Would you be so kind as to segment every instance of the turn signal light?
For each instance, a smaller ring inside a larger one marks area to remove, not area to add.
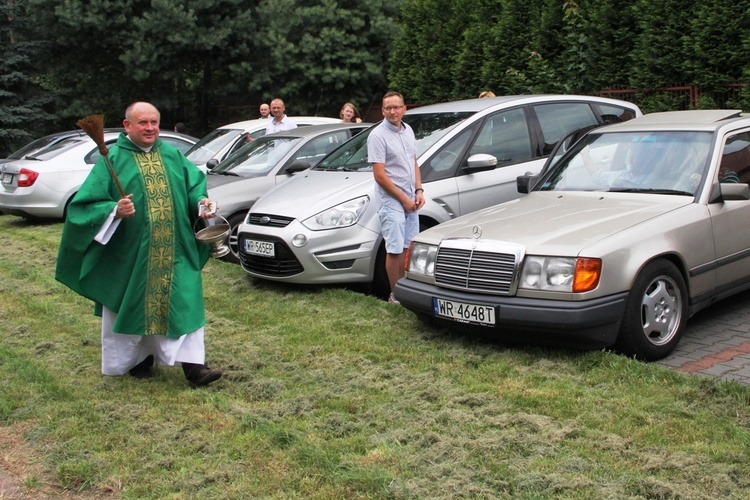
[[[600,259],[584,258],[579,258],[576,263],[576,267],[574,280],[572,290],[575,293],[580,293],[595,289],[599,282],[601,275],[602,262]]]

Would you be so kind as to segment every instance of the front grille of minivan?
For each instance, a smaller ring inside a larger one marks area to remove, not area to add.
[[[284,277],[291,276],[302,273],[304,269],[302,265],[291,250],[284,241],[279,238],[264,236],[260,237],[247,233],[243,233],[239,235],[238,246],[240,263],[245,270],[261,275],[280,277]],[[245,246],[244,239],[262,239],[266,241],[273,242],[275,247],[275,255],[273,258],[247,254],[244,250]]]
[[[253,213],[249,213],[248,223],[252,225],[259,225],[269,227],[283,228],[289,225],[294,219],[293,217],[286,217],[277,215]]]

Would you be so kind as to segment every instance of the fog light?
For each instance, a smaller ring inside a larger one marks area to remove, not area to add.
[[[307,242],[307,237],[303,234],[296,234],[292,239],[292,244],[296,247],[303,247]]]

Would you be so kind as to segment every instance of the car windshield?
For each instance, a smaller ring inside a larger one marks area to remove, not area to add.
[[[681,131],[591,133],[583,139],[545,174],[535,189],[543,191],[584,191],[631,192],[673,194],[694,196],[707,168],[712,133],[707,132]]]
[[[210,171],[210,174],[233,175],[244,177],[256,177],[265,175],[293,148],[300,142],[301,138],[291,138],[264,136],[245,145]]]
[[[418,158],[457,124],[472,115],[472,112],[449,112],[444,113],[414,114],[405,114],[403,120],[411,126],[414,131],[416,140],[416,153]],[[313,170],[372,170],[367,157],[367,138],[374,127],[372,127],[359,134],[321,161]]]

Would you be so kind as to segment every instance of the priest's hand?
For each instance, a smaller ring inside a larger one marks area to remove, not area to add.
[[[115,218],[123,218],[130,217],[134,216],[135,212],[135,208],[132,202],[132,193],[123,198],[118,201],[117,205],[117,209],[116,213]]]
[[[213,201],[207,198],[203,198],[199,203],[199,216],[204,219],[214,218],[218,209],[218,202]]]

